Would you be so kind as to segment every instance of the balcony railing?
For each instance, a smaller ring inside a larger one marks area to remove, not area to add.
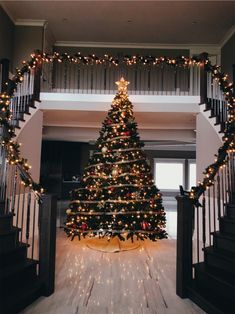
[[[116,91],[115,82],[119,80],[121,76],[130,82],[128,89],[129,94],[160,95],[200,95],[200,67],[196,64],[177,66],[166,64],[138,64],[128,65],[120,61],[118,66],[114,64],[105,63],[99,64],[91,64],[75,63],[65,59],[62,63],[55,59],[53,62],[43,63],[42,70],[42,78],[41,91],[46,92],[98,94],[114,94]]]

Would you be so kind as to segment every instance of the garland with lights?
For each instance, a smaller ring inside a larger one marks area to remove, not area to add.
[[[219,148],[216,161],[205,169],[205,178],[197,187],[193,187],[190,192],[190,197],[197,201],[207,187],[213,184],[214,178],[219,168],[223,166],[226,162],[228,152],[234,149],[234,139],[235,123],[234,118],[235,114],[234,110],[235,100],[233,96],[233,84],[228,81],[228,76],[220,71],[220,67],[216,65],[212,65],[208,58],[208,54],[204,53],[197,57],[187,57],[181,56],[174,58],[169,58],[164,56],[158,57],[150,55],[143,56],[139,55],[126,55],[121,58],[107,54],[102,57],[99,57],[94,54],[90,54],[86,56],[83,55],[79,52],[72,56],[67,53],[59,54],[57,51],[52,54],[43,53],[39,51],[34,51],[36,52],[31,54],[31,59],[27,62],[23,60],[23,67],[16,70],[16,73],[13,78],[8,81],[7,86],[7,92],[0,94],[0,125],[5,127],[8,134],[3,139],[1,145],[5,147],[8,151],[10,141],[13,146],[17,147],[17,143],[12,141],[12,139],[15,135],[13,126],[9,123],[11,118],[11,113],[9,108],[10,100],[14,93],[17,87],[23,80],[24,73],[29,72],[32,67],[33,69],[45,62],[68,62],[78,64],[90,65],[103,64],[108,64],[117,66],[124,64],[131,66],[136,64],[145,65],[154,65],[158,66],[163,65],[167,65],[175,67],[186,67],[193,64],[199,66],[204,65],[205,71],[212,73],[213,79],[217,81],[226,98],[229,114],[229,118],[226,123],[225,134],[223,138],[224,144]],[[18,161],[20,166],[24,166],[24,159],[20,158],[19,153],[19,148],[15,149],[14,158],[17,165]],[[32,184],[33,188],[37,191],[41,191],[41,187],[29,179],[30,183],[26,180],[23,179],[26,185]],[[25,172],[30,176],[26,164],[25,166]],[[107,122],[112,126],[110,122]]]
[[[212,73],[213,80],[217,81],[220,86],[221,91],[224,93],[227,104],[228,112],[228,119],[226,122],[224,134],[223,139],[224,143],[218,150],[216,157],[215,162],[210,165],[205,169],[204,174],[205,176],[202,182],[199,182],[199,185],[191,188],[189,195],[194,201],[195,205],[200,205],[199,200],[200,196],[204,193],[207,188],[208,187],[214,184],[214,180],[216,175],[220,168],[222,168],[228,162],[227,159],[229,153],[234,151],[235,147],[235,98],[233,95],[234,83],[229,82],[228,75],[220,72],[220,66],[212,65],[207,58],[204,62],[205,68],[206,71]]]
[[[156,187],[153,183],[150,167],[148,165],[137,131],[137,125],[133,116],[133,108],[127,94],[127,87],[128,83],[123,78],[119,81],[115,83],[118,85],[118,92],[113,101],[107,117],[104,121],[100,132],[100,136],[96,142],[97,150],[89,160],[89,165],[85,168],[80,187],[72,192],[72,200],[70,204],[70,209],[67,210],[67,220],[65,228],[66,234],[73,239],[76,235],[79,238],[86,235],[93,236],[97,235],[102,236],[113,237],[118,236],[120,240],[136,237],[142,240],[148,238],[154,241],[168,237],[165,230],[165,213],[162,203],[161,195]]]
[[[8,80],[6,84],[6,92],[0,94],[0,125],[2,129],[0,144],[6,152],[7,162],[11,165],[15,165],[19,169],[21,181],[24,186],[29,188],[34,191],[35,195],[39,202],[41,202],[41,194],[43,193],[43,189],[40,184],[36,183],[31,176],[30,171],[31,166],[27,164],[27,159],[20,156],[20,146],[17,142],[12,140],[15,136],[15,131],[14,127],[11,123],[12,114],[10,108],[11,99],[14,95],[18,84],[22,83],[24,78],[24,74],[29,72],[31,68],[36,68],[38,62],[34,57],[28,62],[23,62],[24,66],[20,69],[16,69],[16,73],[13,78]]]

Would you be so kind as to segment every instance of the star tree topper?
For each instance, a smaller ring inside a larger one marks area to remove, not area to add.
[[[122,76],[121,79],[118,81],[114,83],[118,86],[118,91],[121,93],[127,93],[127,84],[128,86],[130,82],[126,81],[125,80]]]

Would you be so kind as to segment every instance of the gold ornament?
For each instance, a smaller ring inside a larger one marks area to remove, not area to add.
[[[118,170],[117,169],[113,169],[112,172],[112,176],[117,176],[118,174]]]
[[[104,154],[107,152],[108,148],[105,146],[104,146],[101,151],[102,151],[103,155]]]

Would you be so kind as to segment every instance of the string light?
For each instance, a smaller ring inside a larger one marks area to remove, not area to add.
[[[6,83],[7,92],[0,94],[0,125],[5,125],[8,131],[8,135],[2,139],[1,145],[9,150],[8,139],[12,139],[15,136],[14,129],[10,123],[12,115],[9,106],[11,97],[13,96],[18,84],[22,83],[24,77],[24,73],[26,73],[40,65],[44,62],[47,63],[56,61],[60,63],[65,61],[78,64],[81,63],[88,65],[101,64],[108,63],[117,66],[124,64],[131,66],[138,64],[159,66],[160,65],[166,65],[176,67],[186,67],[192,64],[198,66],[204,66],[206,72],[212,73],[212,79],[218,82],[227,102],[229,116],[226,122],[225,135],[223,139],[224,143],[220,148],[218,152],[218,156],[214,164],[210,165],[211,170],[206,169],[206,175],[201,185],[193,189],[190,193],[191,197],[195,199],[198,199],[208,185],[213,184],[213,179],[217,172],[219,167],[225,165],[227,156],[229,152],[230,145],[234,140],[235,123],[234,118],[234,111],[235,99],[233,96],[233,84],[228,81],[228,75],[220,72],[220,67],[216,65],[213,66],[205,54],[198,57],[192,57],[188,58],[184,56],[180,56],[176,58],[158,57],[153,56],[127,55],[122,58],[119,58],[106,54],[102,57],[98,57],[94,53],[84,57],[80,52],[71,57],[68,53],[60,54],[57,51],[52,54],[41,53],[39,50],[31,54],[31,60],[27,61],[23,61],[23,67],[16,70],[16,73],[10,81]],[[19,150],[17,147],[14,154],[14,163],[23,165],[29,176],[28,167],[17,154],[19,154]],[[32,182],[32,188],[38,193],[40,193],[41,189],[37,183]],[[114,100],[113,106],[118,108],[119,102]],[[112,149],[114,148],[116,143],[112,142]],[[234,144],[232,144],[231,150],[234,151]],[[116,117],[112,123],[118,122]],[[123,121],[119,121],[119,125],[123,123]],[[124,145],[129,146],[126,142]],[[16,142],[14,145],[18,145]]]

